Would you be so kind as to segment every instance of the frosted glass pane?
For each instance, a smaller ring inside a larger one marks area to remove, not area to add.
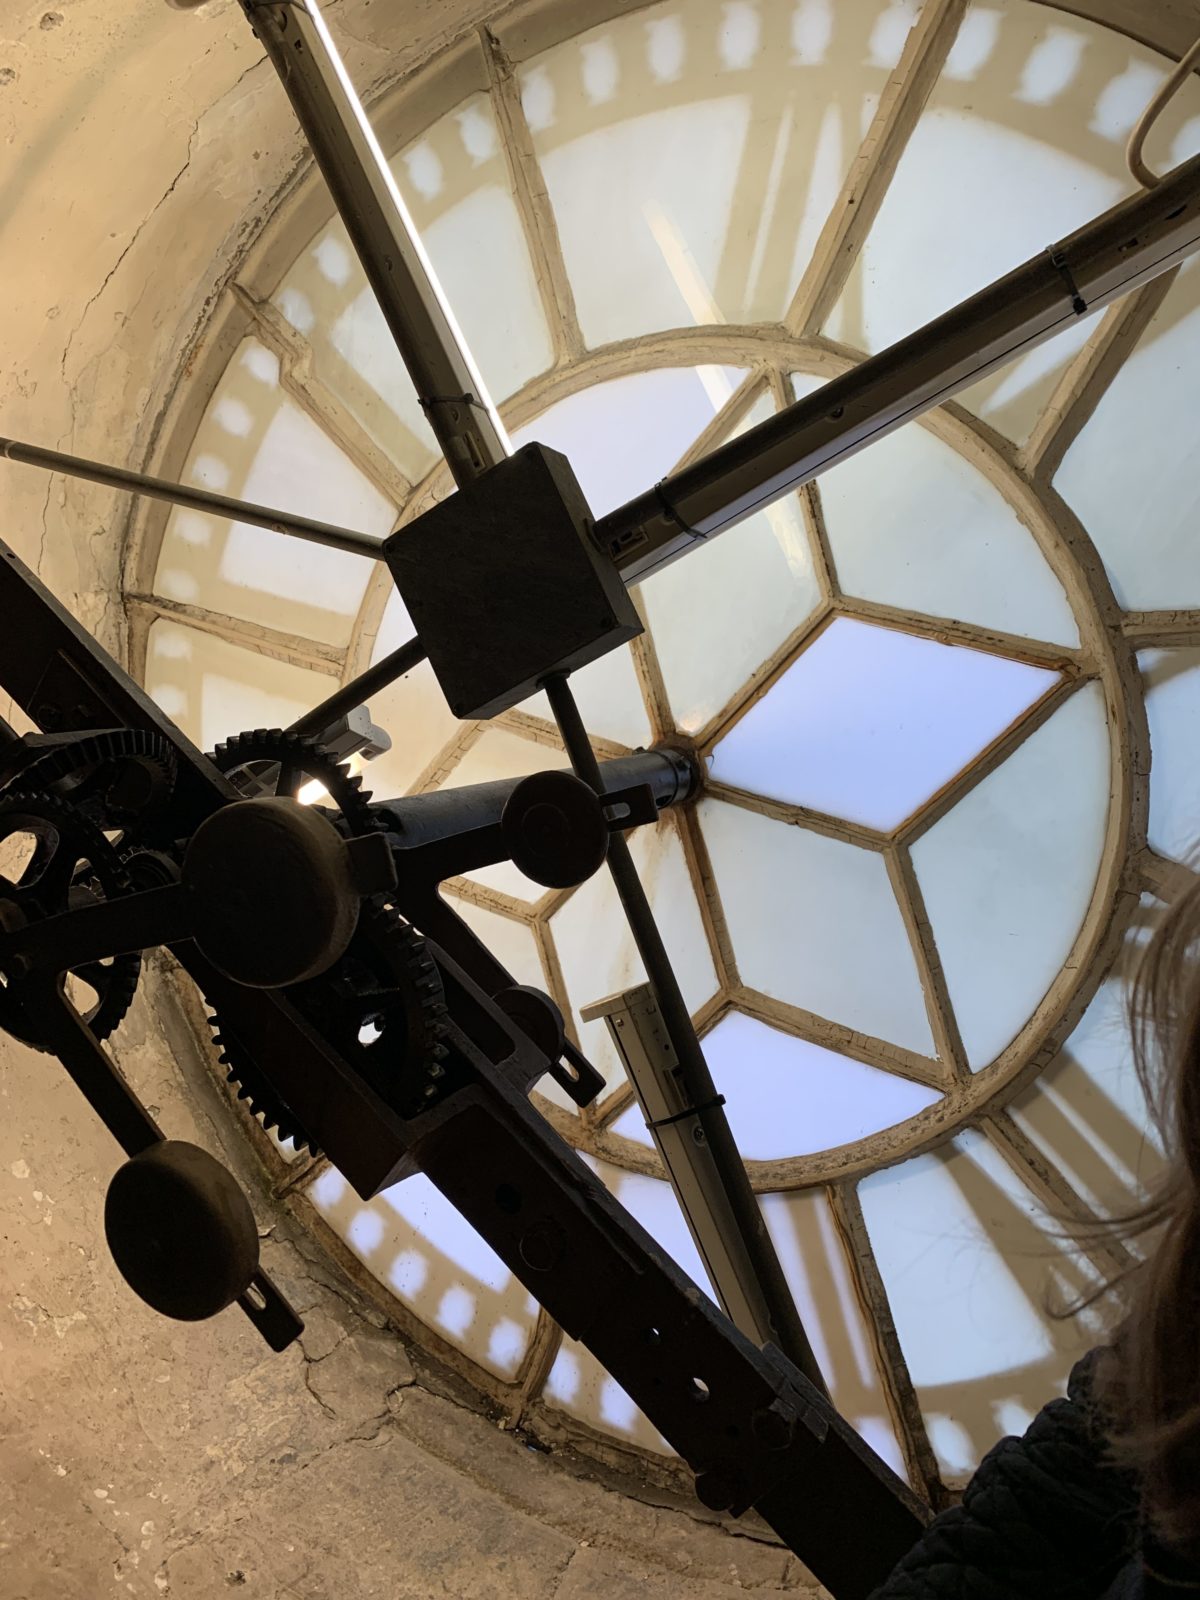
[[[651,577],[641,588],[648,620],[677,727],[693,734],[714,718],[812,612],[821,599],[811,551],[798,500],[790,496],[744,522],[727,535],[689,551],[686,557]],[[774,414],[771,399],[763,396],[733,433],[734,437]]]
[[[568,456],[593,513],[599,517],[650,488],[674,466],[733,393],[745,375],[738,368],[712,367],[665,367],[608,380],[559,401],[512,436],[516,449],[535,440]]]
[[[912,854],[968,1057],[973,1068],[988,1064],[1010,1043],[1044,996],[1068,956],[1090,903],[1102,852],[1109,801],[1109,747],[1102,690],[1092,683],[1076,693],[1054,716],[914,845]]]
[[[1060,1170],[1086,1202],[1101,1214],[1116,1214],[1138,1202],[1161,1168],[1161,1161],[1142,1091],[1133,1066],[1124,986],[1114,978],[1104,984],[1058,1056],[1027,1091],[1008,1105],[1009,1113],[1040,1150]]]
[[[223,375],[196,435],[182,479],[226,495],[345,526],[381,539],[392,529],[396,510],[333,443],[280,389],[276,359],[256,341],[247,339]],[[167,597],[333,644],[346,644],[373,567],[363,558],[204,513],[175,508],[167,524],[156,577],[157,591]]]
[[[839,617],[809,644],[796,663],[715,748],[710,769],[713,779],[889,832],[952,778],[1058,680],[1055,673],[977,651],[945,644]]]
[[[150,628],[145,679],[146,692],[200,749],[207,750],[236,733],[257,728],[286,727],[333,690],[332,678],[269,658],[194,629],[159,619]]]
[[[632,748],[642,747],[651,741],[651,729],[630,648],[622,647],[607,654],[571,675],[571,685],[586,727],[594,737],[610,739]],[[538,693],[521,704],[519,708],[548,722],[553,722],[553,714],[546,694]]]
[[[668,1444],[619,1385],[583,1346],[566,1336],[543,1391],[546,1402],[600,1430],[664,1454],[673,1454]],[[588,1161],[609,1190],[701,1289],[713,1299],[710,1285],[672,1190],[666,1182],[625,1171],[589,1157]]]
[[[1006,1413],[1034,1414],[1064,1383],[1071,1365],[1097,1337],[1092,1319],[1054,1320],[1046,1305],[1064,1304],[1093,1282],[1069,1246],[1046,1236],[1047,1220],[1032,1196],[982,1134],[968,1130],[946,1148],[870,1176],[858,1186],[862,1208],[909,1369],[923,1407],[942,1470],[952,1480],[965,1476],[1008,1425]]]
[[[809,1154],[858,1139],[899,1122],[938,1101],[939,1093],[784,1033],[745,1015],[731,1012],[703,1039],[704,1052],[719,1092],[726,1096],[726,1113],[743,1157],[766,1160]]]
[[[848,594],[934,615],[942,615],[1025,636],[1071,645],[1078,645],[1078,631],[1064,591],[1029,532],[996,488],[951,448],[915,423],[873,443],[870,449],[823,474],[818,483],[832,552],[841,588]]]
[[[1190,263],[1170,290],[1159,311],[1067,453],[1055,477],[1055,486],[1082,520],[1104,560],[1119,603],[1128,608],[1174,608],[1200,603],[1200,544],[1194,536],[1200,511],[1200,488],[1193,470],[1197,433],[1192,380],[1200,358],[1200,273]]]
[[[570,768],[564,753],[499,730],[488,730],[467,751],[438,787],[455,788],[473,784],[525,777],[540,772]],[[467,874],[474,880],[527,902],[536,902],[545,896],[546,888],[527,878],[512,862],[504,862]]]
[[[1152,753],[1148,837],[1150,845],[1162,854],[1177,859],[1192,859],[1200,842],[1200,806],[1197,802],[1196,753],[1200,737],[1200,649],[1144,652],[1137,657],[1146,689],[1146,705]]]
[[[874,1036],[932,1056],[934,1051],[918,973],[881,855],[720,802],[701,801],[699,813],[744,984]]]
[[[439,280],[490,391],[502,400],[551,364],[552,347],[488,97],[475,94],[441,119],[392,161],[393,171]],[[318,235],[284,278],[274,298],[276,306],[313,347],[315,373],[410,477],[420,477],[439,458],[434,437],[423,417],[412,385],[339,220]],[[480,271],[480,241],[486,241],[487,271]]]
[[[1129,131],[1163,75],[1163,59],[1114,31],[1026,0],[1009,0],[1005,5],[977,4],[967,14],[950,59],[905,154],[828,331],[852,345],[876,351],[934,317],[1098,214],[1134,188],[1122,156]],[[1076,327],[1070,335],[992,375],[965,400],[1012,439],[1024,439],[1082,336]],[[1163,170],[1196,135],[1184,127],[1200,107],[1200,87],[1190,83],[1153,137],[1149,158]]]
[[[593,345],[679,324],[778,320],[785,311],[854,156],[865,100],[882,89],[904,43],[916,6],[728,5],[719,0],[687,0],[614,20],[540,56],[521,74],[524,102],[557,220],[585,339]]]
[[[535,938],[530,925],[499,914],[447,892],[444,897],[452,910],[479,938],[491,953],[506,969],[517,983],[546,990],[546,982]]]
[[[317,1211],[380,1282],[439,1335],[500,1377],[515,1377],[536,1323],[537,1304],[476,1231],[422,1174],[411,1177],[363,1203],[340,1173],[328,1168],[306,1191]]]
[[[623,1079],[623,1071],[603,1021],[580,1022],[579,1009],[646,979],[607,869],[603,869],[573,893],[551,920],[550,927],[584,1052],[612,1086]],[[640,828],[631,838],[631,849],[689,1009],[694,1012],[712,996],[718,984],[680,842],[673,825],[665,821],[654,828]]]
[[[762,1197],[760,1205],[815,1356],[837,1409],[902,1478],[907,1475],[876,1365],[871,1339],[827,1198],[822,1192],[795,1191]]]

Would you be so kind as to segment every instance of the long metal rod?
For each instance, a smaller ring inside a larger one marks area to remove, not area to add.
[[[641,959],[654,990],[667,1036],[678,1059],[683,1087],[709,1148],[738,1230],[746,1265],[744,1286],[755,1301],[753,1327],[741,1329],[759,1344],[773,1343],[786,1354],[823,1393],[828,1392],[748,1178],[671,963],[624,835],[616,832],[609,839],[608,866]],[[568,755],[578,777],[598,793],[604,793],[604,779],[566,676],[555,676],[544,685]]]
[[[380,542],[356,531],[143,474],[0,437],[0,457],[53,472],[92,481],[117,490],[126,491],[287,534],[373,560],[380,560]]]
[[[512,453],[509,441],[440,286],[359,99],[316,4],[306,0],[241,0],[244,12],[272,62],[323,175],[455,481],[463,485]]]
[[[1125,201],[924,327],[597,521],[594,537],[630,584],[641,579],[933,407],[1087,315],[1163,273],[1200,248],[1200,156],[1177,167],[1156,189]]]
[[[414,637],[336,691],[293,723],[289,731],[319,737],[343,716],[353,711],[370,697],[405,675],[427,658],[427,651],[419,639]]]

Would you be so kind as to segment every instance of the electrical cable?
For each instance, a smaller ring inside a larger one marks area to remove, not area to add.
[[[1149,102],[1131,133],[1126,150],[1126,161],[1133,176],[1145,189],[1152,189],[1160,183],[1161,175],[1155,173],[1146,163],[1143,156],[1144,144],[1153,126],[1167,105],[1200,62],[1200,38],[1189,48]]]

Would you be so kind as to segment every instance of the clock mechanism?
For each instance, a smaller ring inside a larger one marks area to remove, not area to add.
[[[164,947],[205,999],[220,1060],[237,1095],[277,1138],[328,1157],[364,1200],[423,1171],[570,1336],[589,1348],[692,1468],[703,1504],[738,1516],[753,1506],[839,1600],[867,1596],[916,1538],[929,1512],[833,1408],[762,1218],[627,844],[627,834],[695,798],[702,777],[686,752],[663,746],[602,763],[593,752],[571,688],[571,674],[642,632],[630,586],[1071,323],[1200,248],[1200,158],[912,335],[597,521],[565,456],[536,443],[513,454],[313,0],[241,0],[311,144],[458,489],[387,540],[3,439],[0,454],[386,561],[417,635],[290,727],[235,733],[203,755],[6,546],[0,552],[0,683],[39,731],[22,736],[0,721],[0,1029],[59,1060],[126,1155],[108,1186],[104,1226],[115,1263],[132,1290],[161,1314],[192,1322],[237,1306],[274,1350],[294,1341],[303,1325],[261,1265],[252,1209],[233,1177],[202,1148],[166,1138],[104,1048],[134,1002],[144,951]],[[573,1043],[552,998],[515,980],[439,891],[449,879],[507,861],[545,888],[567,889],[610,870],[649,982],[594,1009],[639,1042],[621,1053],[721,1304],[713,1304],[636,1224],[529,1099],[547,1075],[578,1108],[594,1103],[605,1080]],[[456,718],[491,719],[545,690],[571,769],[393,799],[368,793],[347,758],[387,747],[366,710],[371,695],[427,658]]]

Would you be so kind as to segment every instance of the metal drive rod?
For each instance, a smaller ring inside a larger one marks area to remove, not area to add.
[[[319,737],[343,716],[353,711],[371,696],[405,675],[427,658],[427,651],[419,639],[415,637],[383,658],[314,707],[291,725],[289,732]]]
[[[461,486],[512,453],[507,436],[441,289],[359,99],[315,3],[305,0],[241,0],[243,10],[274,66],[329,189],[455,481]]]
[[[1200,248],[1200,156],[1180,165],[1153,190],[1125,201],[924,327],[600,519],[593,535],[629,583],[637,582],[705,539],[713,537],[939,403],[1078,320],[1164,272]]]
[[[53,472],[92,481],[117,490],[127,491],[254,525],[375,560],[380,559],[380,543],[359,532],[231,498],[223,495],[0,437],[0,457]]]
[[[736,1318],[742,1332],[761,1345],[772,1344],[782,1350],[823,1394],[828,1392],[756,1200],[664,944],[624,835],[616,832],[610,836],[607,859],[610,872],[644,966],[655,992],[666,1033],[678,1059],[682,1084],[701,1136],[707,1141],[737,1230],[740,1247],[741,1305],[747,1308],[751,1326]],[[556,676],[544,685],[575,774],[597,793],[604,792],[604,779],[566,676]]]

